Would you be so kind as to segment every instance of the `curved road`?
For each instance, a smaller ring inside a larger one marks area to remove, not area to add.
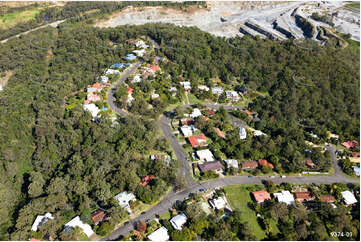
[[[176,192],[174,189],[158,203],[142,214],[121,227],[115,230],[108,236],[102,239],[105,240],[117,240],[123,236],[125,236],[131,232],[139,221],[144,221],[151,220],[173,207],[174,204],[178,201],[182,201],[189,197],[190,194],[199,192],[200,189],[213,189],[213,188],[239,184],[261,184],[264,179],[271,180],[276,184],[284,182],[295,184],[310,184],[314,183],[319,184],[342,183],[359,183],[359,181],[345,177],[337,163],[336,153],[335,155],[336,148],[331,145],[326,146],[326,149],[330,151],[334,171],[334,175],[330,176],[305,176],[280,178],[258,177],[238,176],[221,178],[203,182],[195,181],[192,177],[189,164],[186,153],[178,142],[176,138],[172,133],[169,118],[164,115],[163,114],[158,123],[164,134],[169,140],[173,150],[177,158],[181,163],[181,167],[179,169],[179,173],[183,173],[185,175],[187,182],[187,188],[182,191]],[[114,87],[108,95],[108,102],[110,107],[122,117],[129,115],[114,104],[114,96],[115,90]],[[141,61],[136,64],[119,79],[115,86],[119,85],[135,71],[143,62]],[[240,108],[240,106],[223,106],[227,110]],[[221,105],[208,104],[207,107],[218,109]],[[244,125],[240,120],[237,125]],[[233,123],[238,121],[232,119]]]

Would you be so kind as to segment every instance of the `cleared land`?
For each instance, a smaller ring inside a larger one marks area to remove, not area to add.
[[[35,7],[29,7],[29,9],[16,11],[8,13],[3,14],[5,15],[0,16],[0,29],[7,29],[12,27],[21,22],[26,22],[35,18],[35,17],[40,11],[46,7],[47,6],[42,5],[41,6]]]

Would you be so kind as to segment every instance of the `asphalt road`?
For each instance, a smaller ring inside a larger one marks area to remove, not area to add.
[[[176,138],[172,133],[169,118],[163,115],[158,122],[158,124],[162,130],[165,137],[169,140],[173,150],[177,158],[181,163],[181,167],[179,169],[179,173],[183,173],[187,181],[186,189],[182,191],[177,192],[173,190],[158,203],[148,210],[144,212],[136,218],[131,220],[123,226],[115,230],[108,236],[101,240],[118,240],[130,233],[139,221],[144,221],[151,220],[162,214],[172,208],[176,202],[185,200],[190,194],[199,192],[200,189],[212,189],[229,185],[244,184],[262,184],[262,181],[267,180],[272,180],[275,184],[279,184],[283,182],[294,184],[308,184],[353,183],[359,183],[359,181],[345,177],[337,163],[337,159],[335,154],[336,148],[331,145],[326,146],[326,149],[330,151],[334,171],[334,175],[330,176],[296,176],[283,178],[279,177],[272,178],[268,177],[260,177],[238,176],[221,178],[203,182],[195,181],[192,177],[190,170],[190,166],[187,160],[187,156],[182,147],[178,142]],[[114,98],[115,89],[112,89],[108,96],[108,102],[111,108],[117,113],[122,116],[126,116],[129,115],[117,107],[114,102]],[[115,85],[115,87],[119,85],[127,79],[143,62],[138,62],[126,73],[119,79]],[[241,106],[233,105],[226,106],[215,104],[207,104],[206,107],[213,109],[217,109],[222,106],[227,110],[243,108]],[[234,124],[238,126],[244,126],[243,122],[235,118],[231,117]],[[191,105],[183,105],[187,107]]]

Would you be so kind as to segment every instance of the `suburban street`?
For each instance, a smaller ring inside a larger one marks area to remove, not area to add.
[[[191,173],[189,162],[187,159],[187,155],[173,134],[170,125],[170,119],[163,114],[162,117],[158,120],[158,124],[163,132],[164,136],[168,139],[177,158],[181,162],[181,166],[179,169],[179,174],[183,174],[187,181],[186,188],[182,191],[176,192],[174,189],[155,205],[147,211],[144,212],[139,216],[123,226],[115,230],[108,236],[102,239],[105,240],[117,240],[131,232],[139,221],[144,221],[151,220],[162,214],[172,208],[177,201],[182,201],[189,197],[190,194],[199,192],[200,189],[212,189],[225,186],[240,184],[261,184],[265,180],[271,180],[276,184],[284,183],[301,184],[308,184],[353,183],[359,183],[359,181],[345,177],[337,163],[336,153],[336,147],[332,145],[327,145],[326,149],[330,151],[334,173],[332,176],[295,176],[282,178],[280,177],[273,177],[275,178],[265,177],[239,176],[220,178],[209,181],[201,182],[194,180]],[[108,102],[111,109],[121,116],[126,116],[129,114],[116,107],[114,95],[116,89],[114,87],[108,95]],[[143,62],[141,61],[136,64],[121,77],[114,86],[118,86],[126,80]],[[213,109],[218,109],[222,106],[227,110],[232,110],[242,108],[241,106],[231,105],[207,104],[206,107]],[[230,114],[233,124],[239,127],[247,124],[231,115]],[[184,105],[184,107],[188,107],[191,105]]]

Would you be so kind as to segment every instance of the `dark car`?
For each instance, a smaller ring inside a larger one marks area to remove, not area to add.
[[[254,176],[248,176],[248,178],[252,178]]]
[[[129,221],[127,221],[123,224],[126,225],[130,224],[129,223]]]
[[[200,191],[198,192],[204,192],[206,190],[202,188],[198,190]]]
[[[147,214],[146,213],[146,212],[142,212],[141,215]]]

